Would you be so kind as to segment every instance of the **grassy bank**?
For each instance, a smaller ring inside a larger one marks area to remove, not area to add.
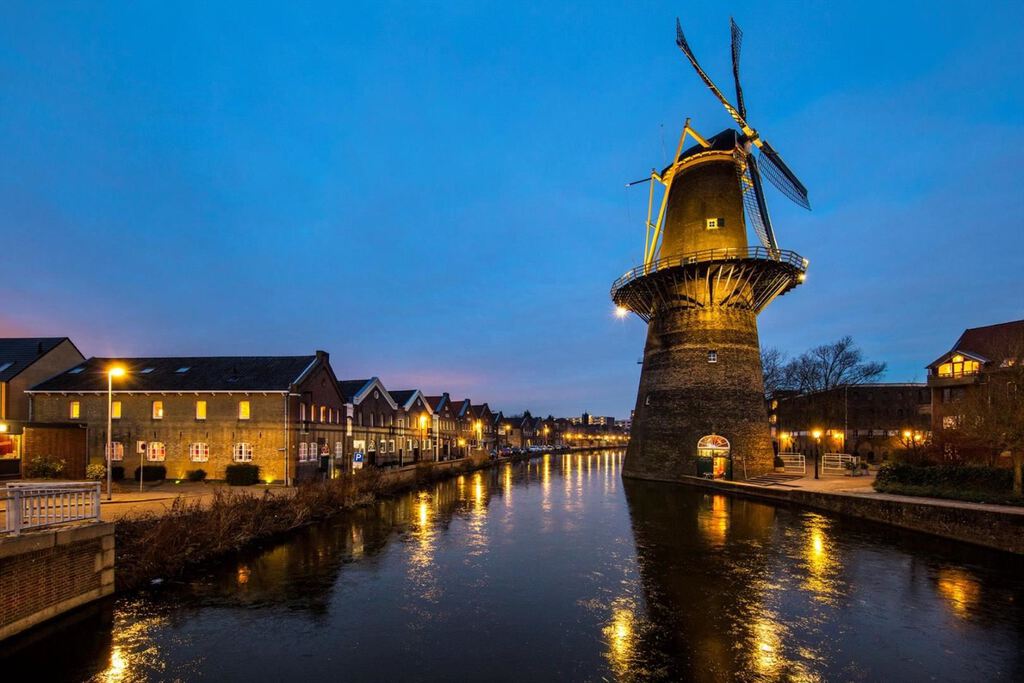
[[[116,525],[116,587],[119,592],[138,588],[157,578],[171,578],[259,542],[332,517],[347,510],[374,503],[379,497],[490,465],[486,462],[477,465],[467,462],[443,472],[424,467],[417,471],[414,479],[404,481],[375,470],[365,470],[345,478],[305,484],[297,487],[293,496],[274,496],[267,492],[255,493],[243,489],[215,491],[212,501],[176,499],[164,514],[149,513],[118,521]]]

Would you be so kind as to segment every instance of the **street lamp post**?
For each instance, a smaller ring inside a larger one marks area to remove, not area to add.
[[[819,461],[820,443],[822,432],[820,429],[814,429],[812,433],[816,443],[814,465],[814,478],[819,480]]]
[[[112,384],[114,376],[119,377],[124,376],[125,372],[124,368],[119,366],[108,368],[107,417],[106,462],[107,496],[107,501],[112,500]]]

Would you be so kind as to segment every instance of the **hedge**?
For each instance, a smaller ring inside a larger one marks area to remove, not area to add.
[[[225,479],[229,485],[238,486],[246,486],[255,484],[260,481],[259,474],[259,466],[246,463],[237,463],[226,466]]]
[[[141,471],[145,481],[161,481],[166,479],[166,470],[165,466],[159,465],[147,465],[135,469],[134,480],[139,481]]]
[[[902,463],[886,463],[879,470],[874,485],[876,491],[895,494],[953,499],[977,502],[1020,504],[1020,498],[1013,495],[1012,487],[1012,470],[985,466],[925,465]]]

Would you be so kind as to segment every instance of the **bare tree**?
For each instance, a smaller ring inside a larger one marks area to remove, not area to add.
[[[775,394],[778,390],[788,388],[786,373],[786,354],[776,347],[763,347],[760,353],[763,376],[763,385],[766,398]]]
[[[850,336],[846,336],[835,342],[814,347],[786,364],[784,369],[785,381],[802,392],[827,391],[843,385],[866,383],[877,379],[883,375],[886,369],[885,362],[869,362],[864,360],[862,351],[856,346]]]

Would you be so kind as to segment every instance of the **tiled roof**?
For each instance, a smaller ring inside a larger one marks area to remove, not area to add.
[[[51,351],[67,338],[62,336],[55,338],[6,338],[0,339],[0,381],[10,381],[37,360]]]
[[[966,329],[950,350],[927,366],[931,367],[943,361],[953,352],[961,352],[986,361],[1000,361],[1013,357],[1018,357],[1024,355],[1024,320],[1019,320],[993,325]]]
[[[371,379],[358,379],[356,380],[342,380],[338,382],[339,391],[342,395],[343,399],[346,403],[351,403],[357,393],[373,380]]]
[[[402,408],[411,398],[417,390],[413,389],[414,390],[405,390],[389,391],[390,394],[395,402]]]
[[[53,391],[105,391],[107,387],[107,370],[114,365],[123,366],[127,372],[125,376],[114,380],[115,391],[233,391],[287,390],[316,359],[315,355],[304,356],[174,357],[144,358],[90,358],[86,362],[35,386],[32,391],[42,392]]]

